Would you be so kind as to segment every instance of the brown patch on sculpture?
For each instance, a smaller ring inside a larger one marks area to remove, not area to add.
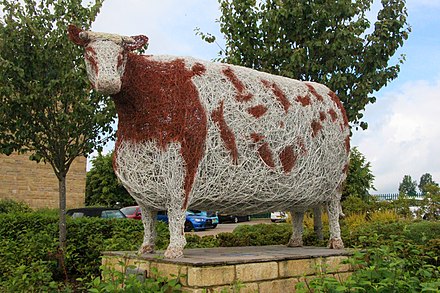
[[[263,135],[253,132],[255,133],[251,133],[250,136],[253,142],[257,143],[258,142],[264,139],[265,137]]]
[[[211,117],[214,122],[216,123],[219,128],[220,132],[220,136],[225,145],[226,149],[228,149],[231,154],[233,161],[233,163],[237,165],[238,163],[238,150],[236,145],[235,136],[231,129],[229,128],[224,119],[223,108],[223,99],[220,103],[219,107],[211,113]]]
[[[350,151],[350,137],[348,134],[347,137],[345,139],[345,145],[346,153],[348,154]]]
[[[256,105],[258,106],[251,107],[247,109],[248,113],[252,115],[256,118],[259,118],[264,115],[267,111],[268,110],[266,106],[262,105]]]
[[[345,164],[342,171],[344,174],[348,175],[349,165],[347,164]]]
[[[198,62],[196,62],[192,67],[191,69],[194,74],[199,76],[204,74],[206,71],[206,67],[202,64]]]
[[[245,87],[243,83],[238,78],[230,67],[226,68],[222,70],[223,73],[233,85],[237,91],[237,93],[235,97],[237,101],[242,102],[247,102],[251,100],[253,96],[251,93],[245,94]]]
[[[321,123],[315,120],[313,120],[311,124],[312,132],[312,136],[313,138],[316,137],[316,136],[322,128],[322,127]]]
[[[320,121],[325,121],[326,120],[326,116],[325,112],[321,111],[319,113],[320,117]]]
[[[272,168],[276,167],[275,166],[275,163],[273,159],[272,152],[268,143],[266,142],[264,142],[258,149],[259,154],[261,158],[265,163],[268,166]]]
[[[338,116],[334,109],[329,109],[328,112],[329,116],[330,115],[332,122],[335,122],[337,120]]]
[[[86,47],[85,50],[85,59],[89,62],[92,67],[92,68],[96,75],[97,73],[98,75],[98,66],[97,62],[95,58],[96,58],[96,54],[95,50],[91,47]]]
[[[207,119],[205,111],[200,101],[198,91],[191,79],[194,75],[194,71],[186,69],[184,60],[180,59],[164,62],[152,60],[144,56],[128,53],[125,71],[122,81],[122,87],[120,92],[113,96],[119,119],[118,123],[117,140],[115,148],[116,153],[121,142],[126,141],[137,143],[149,141],[155,141],[160,149],[165,150],[170,143],[178,143],[182,146],[180,151],[185,165],[184,190],[184,200],[182,209],[186,209],[199,164],[204,154],[207,131]]]
[[[124,61],[123,53],[122,55],[121,52],[118,56],[117,65],[118,70],[122,65]]]
[[[344,126],[348,126],[348,120],[345,109],[342,103],[336,94],[332,91],[331,90],[328,94],[334,103],[336,104],[342,115],[344,123]]]
[[[69,26],[68,24],[68,36],[71,41],[76,44],[82,46],[86,46],[89,42],[89,40],[82,39],[79,35],[83,30],[79,28],[74,25],[70,24]]]
[[[318,99],[316,100],[322,101],[320,102],[324,101],[324,100],[323,96],[319,94],[313,86],[314,85],[308,84],[310,83],[305,83],[309,90],[312,94],[314,96]]]
[[[297,102],[302,103],[300,104],[304,107],[310,105],[311,105],[311,100],[309,95],[304,95],[306,96],[297,96],[296,99]]]
[[[289,173],[293,168],[295,165],[297,159],[297,155],[295,155],[294,150],[292,146],[286,146],[279,155],[279,156],[283,169],[285,173]]]
[[[284,121],[280,121],[279,123],[279,127],[282,128],[286,127],[285,126],[285,125]]]
[[[285,112],[286,113],[287,113],[289,108],[291,105],[290,101],[289,101],[284,93],[279,86],[275,83],[274,82],[272,83],[267,80],[261,80],[264,86],[272,90],[273,93],[282,106]]]

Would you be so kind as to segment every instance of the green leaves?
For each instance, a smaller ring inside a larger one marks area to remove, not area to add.
[[[98,0],[90,3],[88,7],[83,7],[80,0],[48,1],[27,0],[23,1],[14,0],[12,1],[0,0],[4,13],[0,20],[3,25],[0,28],[1,49],[0,54],[0,96],[2,100],[0,107],[0,129],[0,152],[9,154],[13,151],[32,151],[31,159],[42,160],[51,163],[56,174],[66,174],[73,158],[86,155],[112,137],[113,130],[109,125],[115,115],[113,105],[109,106],[109,98],[91,94],[89,83],[86,76],[81,49],[68,41],[66,28],[68,24],[73,23],[86,28],[90,26],[103,2]]]
[[[356,127],[367,128],[367,124],[362,121],[360,113],[367,104],[376,102],[373,94],[398,76],[403,55],[395,65],[388,65],[391,58],[407,39],[410,29],[407,23],[407,14],[404,0],[382,0],[383,7],[378,14],[378,19],[374,25],[374,30],[369,29],[371,24],[365,15],[372,5],[372,0],[315,1],[297,0],[275,0],[261,1],[237,0],[219,0],[222,15],[219,20],[222,32],[226,40],[226,48],[223,61],[301,80],[311,80],[325,84],[337,93],[346,108],[349,121]],[[205,41],[209,42],[213,40],[209,34],[199,33]]]
[[[106,155],[99,153],[97,157],[94,158],[92,162],[93,166],[91,170],[87,173],[86,186],[86,205],[115,206],[118,201],[123,206],[128,206],[136,204],[134,200],[118,180],[113,169],[112,162],[113,152]]]
[[[369,198],[369,190],[374,188],[373,184],[374,176],[371,171],[371,165],[357,148],[352,148],[350,154],[350,159],[348,172],[347,179],[344,186],[342,196],[343,201],[350,196],[357,197],[365,201]]]

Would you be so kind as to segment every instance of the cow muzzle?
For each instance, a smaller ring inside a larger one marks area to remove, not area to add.
[[[96,91],[101,93],[105,95],[114,95],[120,92],[122,83],[120,79],[119,78],[115,78],[113,79],[109,79],[97,80],[94,85]]]

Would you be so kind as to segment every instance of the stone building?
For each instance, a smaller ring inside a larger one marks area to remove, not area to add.
[[[33,208],[59,208],[59,203],[58,180],[50,164],[39,163],[29,160],[29,154],[20,155],[16,154],[11,154],[10,156],[0,155],[0,199],[11,199],[28,203]],[[85,202],[86,162],[86,157],[78,157],[72,164],[68,173],[66,182],[67,192],[66,198],[67,202],[67,208],[80,207],[84,206]]]

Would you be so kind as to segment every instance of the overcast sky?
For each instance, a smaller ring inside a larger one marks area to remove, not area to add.
[[[377,102],[367,106],[363,119],[369,124],[368,130],[355,132],[352,139],[352,146],[357,146],[371,164],[375,180],[376,193],[396,193],[404,175],[411,175],[413,179],[419,181],[421,174],[430,173],[436,182],[440,182],[440,0],[407,0],[409,19],[412,31],[408,40],[398,53],[407,55],[398,78],[376,94]],[[149,38],[148,54],[164,54],[190,56],[208,60],[216,58],[219,48],[214,44],[207,44],[195,35],[194,29],[198,27],[204,32],[208,32],[217,36],[222,47],[223,45],[217,21],[220,15],[217,0],[164,0],[158,1],[146,0],[105,0],[101,11],[92,27],[93,30],[128,35],[146,34]]]

